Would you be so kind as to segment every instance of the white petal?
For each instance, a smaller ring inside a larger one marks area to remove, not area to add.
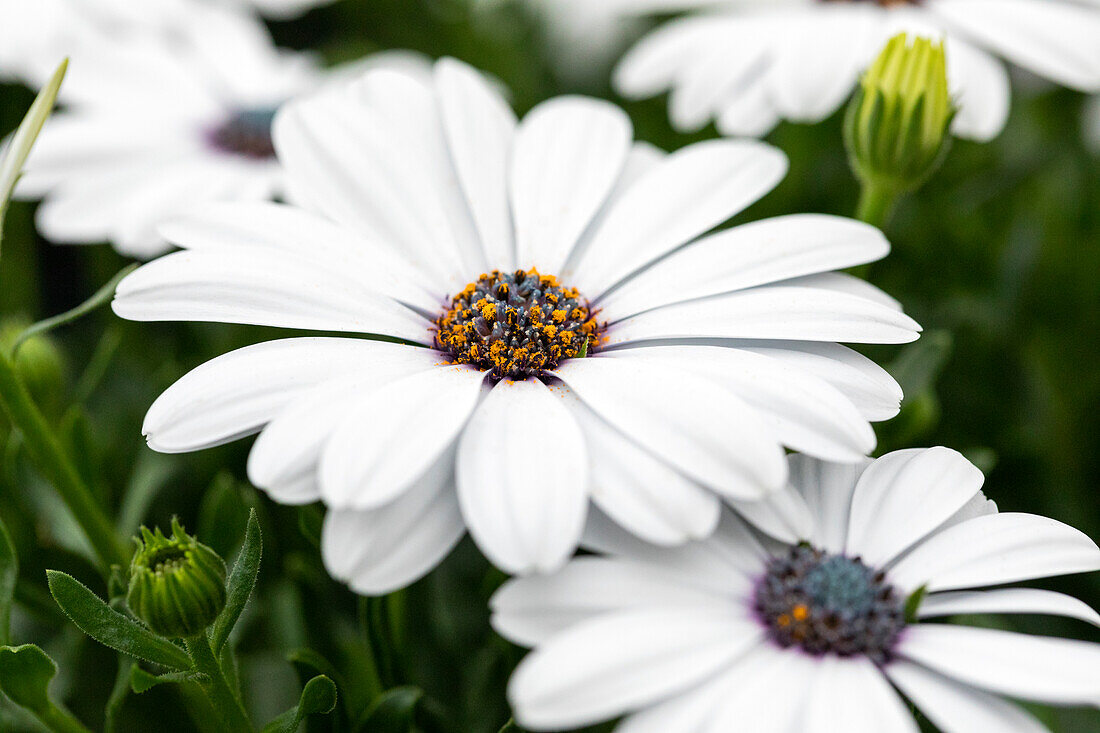
[[[322,536],[322,554],[326,568],[333,577],[347,582],[355,592],[365,595],[382,595],[407,586],[434,568],[460,540],[465,530],[454,489],[454,449],[445,451],[411,489],[390,504],[368,511],[330,510],[324,522]]]
[[[1049,518],[1027,514],[1006,513],[977,517],[946,529],[915,548],[911,553],[901,559],[889,574],[892,582],[910,591],[927,584],[929,591],[949,590],[1017,581],[1100,569],[1100,551],[1092,540],[1078,530]]]
[[[550,640],[522,662],[509,683],[509,698],[520,726],[542,730],[573,727],[602,721],[644,706],[701,681],[735,659],[756,641],[757,623],[738,618],[728,610],[659,608],[626,611],[596,618]]]
[[[719,133],[726,136],[741,137],[763,137],[770,133],[778,124],[781,118],[770,90],[768,75],[761,75],[743,87],[727,95],[720,105],[715,125]]]
[[[984,482],[984,474],[957,451],[941,447],[927,449],[912,449],[893,452],[876,460],[862,475],[853,495],[850,526],[846,546],[848,554],[861,557],[868,565],[881,567],[941,525],[978,493]]]
[[[1065,2],[1024,0],[932,0],[928,9],[961,33],[983,44],[1017,64],[1057,82],[1084,91],[1100,91],[1100,12]]]
[[[962,682],[1010,697],[1062,705],[1095,704],[1100,697],[1100,680],[1094,672],[1100,667],[1100,644],[1067,639],[1034,636],[992,629],[934,624],[917,624],[907,628],[898,651],[900,655]]]
[[[440,357],[432,352],[421,349],[421,353],[398,360],[381,354],[370,362],[369,367],[350,373],[345,377],[330,380],[300,395],[272,420],[257,439],[249,456],[248,475],[253,484],[264,490],[277,501],[296,504],[319,500],[318,464],[322,450],[329,437],[354,410],[362,397],[391,382],[418,372],[436,368]]]
[[[921,711],[932,722],[945,733],[971,733],[976,730],[985,733],[1048,733],[1048,729],[1020,707],[995,696],[945,677],[913,663],[898,659],[884,668],[891,680]]]
[[[659,308],[615,323],[607,332],[607,346],[663,339],[707,338],[770,339],[860,343],[907,343],[917,339],[920,327],[915,321],[891,308],[867,299],[823,289],[791,287],[776,285],[702,299]]]
[[[1051,591],[1029,588],[1006,588],[982,591],[963,591],[929,594],[921,604],[918,611],[919,618],[927,618],[967,614],[1033,614],[1056,615],[1082,620],[1095,626],[1100,626],[1100,614],[1082,601],[1071,596]]]
[[[724,598],[744,602],[751,594],[755,583],[767,562],[768,554],[752,530],[731,510],[723,510],[717,530],[708,538],[669,548],[648,543],[631,534],[608,518],[597,509],[592,509],[581,542],[586,549],[637,562],[652,570],[678,579],[681,583]]]
[[[863,298],[900,312],[903,308],[900,302],[877,287],[862,279],[846,273],[838,272],[826,272],[813,274],[781,281],[778,285],[797,287],[819,288]]]
[[[433,88],[403,74],[382,70],[370,72],[355,84],[340,84],[284,106],[275,120],[273,135],[279,159],[286,169],[291,199],[369,236],[398,244],[419,267],[435,274],[452,287],[470,279],[464,272],[481,272],[485,265],[470,214],[450,158]]]
[[[918,733],[919,728],[903,702],[887,681],[880,669],[864,657],[843,658],[827,655],[819,659],[798,730],[813,733]]]
[[[979,141],[988,141],[1000,134],[1008,119],[1011,101],[1011,92],[1009,75],[1003,63],[983,50],[978,49],[956,38],[948,38],[946,42],[948,73],[953,95],[958,102],[959,110],[952,127],[954,134]]]
[[[800,714],[806,702],[810,684],[817,675],[819,660],[794,650],[784,650],[765,642],[738,661],[728,674],[727,693],[710,719],[709,724],[701,728],[699,733],[727,733],[731,731],[798,731]]]
[[[417,373],[375,389],[359,400],[349,415],[332,434],[321,455],[320,478],[324,502],[331,507],[343,509],[373,509],[392,501],[409,488],[455,439],[477,404],[485,374],[465,366],[442,366]]]
[[[366,237],[353,230],[297,207],[267,202],[210,204],[192,211],[185,217],[168,221],[159,227],[160,234],[171,243],[186,249],[224,250],[236,247],[251,247],[306,257],[310,262],[353,277],[371,289],[428,311],[438,308],[446,293],[440,282],[433,288],[423,287],[432,280],[430,274],[415,267],[390,244]]]
[[[870,458],[855,464],[840,464],[827,462],[796,454],[789,457],[791,485],[802,494],[814,519],[813,532],[808,538],[814,546],[832,553],[843,553],[848,532],[849,520],[853,491],[861,474],[871,463]]]
[[[575,419],[551,390],[536,378],[521,381],[501,380],[474,412],[460,440],[457,463],[458,496],[466,522],[475,541],[492,563],[509,573],[550,572],[562,566],[576,548],[583,530],[588,501],[588,458],[583,437]]]
[[[673,545],[709,536],[717,526],[721,508],[718,498],[603,421],[576,400],[567,401],[582,428],[588,448],[591,495],[595,504],[620,525],[649,542],[662,545]]]
[[[859,75],[880,42],[882,17],[880,9],[855,6],[839,5],[821,8],[806,14],[787,28],[783,44],[775,51],[776,61],[770,73],[771,90],[777,106],[783,117],[800,122],[819,122],[834,113],[850,95]]]
[[[536,267],[546,273],[558,274],[582,234],[606,201],[622,170],[631,146],[633,129],[625,113],[609,103],[581,97],[559,97],[539,105],[523,120],[516,135],[510,170],[511,203],[515,228],[518,268]]]
[[[834,386],[852,402],[866,419],[873,421],[890,419],[898,414],[903,391],[894,378],[884,369],[866,357],[849,348],[838,344],[807,342],[758,341],[737,343],[736,347],[767,355],[814,374]]]
[[[626,349],[615,352],[615,359],[640,360],[705,377],[725,386],[750,405],[784,445],[794,450],[837,462],[856,462],[873,449],[876,441],[872,428],[849,400],[832,386],[811,374],[764,355],[731,348],[708,346],[657,346]]]
[[[637,269],[722,223],[770,191],[785,175],[788,163],[782,152],[766,144],[750,141],[710,141],[689,146],[667,157],[630,188],[609,210],[570,280],[584,292],[595,298]]]
[[[785,487],[758,501],[727,500],[727,503],[752,525],[772,538],[790,544],[796,544],[811,538],[815,530],[813,514],[800,493],[790,487]]]
[[[715,595],[685,584],[680,577],[666,569],[627,560],[583,557],[574,560],[554,574],[511,579],[495,593],[490,601],[493,628],[504,637],[523,646],[536,647],[580,623],[613,611],[659,606],[679,606],[690,609],[725,602]]]
[[[816,214],[802,214],[768,219],[744,225],[706,237],[670,255],[608,295],[600,302],[606,313],[617,319],[665,305],[748,288],[816,273],[842,269],[878,260],[889,253],[889,244],[878,229],[850,219]]]
[[[489,266],[494,269],[509,270],[514,268],[515,252],[507,188],[509,155],[517,123],[516,118],[510,107],[479,73],[463,63],[450,59],[443,59],[435,67],[435,83],[453,161],[480,236]]]
[[[713,34],[682,67],[669,95],[669,118],[674,128],[682,132],[691,132],[701,129],[717,112],[725,100],[740,96],[759,78],[761,65],[766,63],[766,55],[774,44],[775,34],[761,27],[760,18],[745,17],[735,25],[731,24],[721,38]]]
[[[690,690],[678,694],[654,706],[626,718],[616,729],[616,733],[719,733],[724,729],[713,723],[714,719],[740,706],[744,711],[758,710],[763,701],[771,701],[773,692],[766,691],[768,684],[786,690],[795,689],[789,680],[780,683],[779,678],[791,657],[772,648],[762,639],[725,670]],[[792,715],[799,709],[787,699],[782,710]],[[782,713],[768,720],[768,725],[781,725]],[[751,730],[737,725],[723,730]]]
[[[112,309],[123,318],[142,321],[184,320],[246,324],[311,330],[382,334],[426,344],[430,344],[430,321],[388,297],[372,291],[348,273],[341,273],[303,255],[246,248],[230,248],[221,250],[202,249],[177,252],[147,264],[125,278],[118,286]]]
[[[369,377],[378,368],[388,370],[406,363],[413,369],[427,359],[435,358],[430,350],[381,342],[343,338],[298,338],[267,342],[243,348],[218,357],[196,368],[180,379],[156,400],[146,415],[143,430],[154,450],[170,453],[194,451],[233,441],[257,431],[300,395],[330,379],[354,373]]]
[[[618,92],[629,98],[642,98],[654,96],[673,86],[679,71],[691,60],[699,57],[700,49],[709,47],[724,40],[730,29],[730,24],[721,22],[709,17],[701,17],[669,22],[644,38],[626,54],[615,71],[613,85]]]
[[[779,446],[747,405],[716,383],[691,375],[629,359],[592,357],[567,361],[555,372],[583,401],[610,424],[688,476],[721,493],[736,498],[757,498],[782,486],[786,479],[786,464]]]

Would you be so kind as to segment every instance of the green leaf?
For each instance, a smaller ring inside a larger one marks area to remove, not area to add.
[[[18,572],[18,561],[15,549],[4,523],[0,519],[0,645],[10,644],[10,620]]]
[[[159,675],[155,675],[144,670],[135,664],[130,672],[130,688],[139,695],[161,684],[193,681],[197,679],[197,675],[192,672],[176,672]]]
[[[47,713],[52,705],[49,699],[48,686],[57,672],[57,667],[51,658],[35,645],[30,644],[16,647],[6,646],[0,649],[0,690],[15,703],[40,716]]]
[[[41,90],[21,124],[12,137],[6,153],[0,161],[0,229],[2,229],[4,216],[13,191],[32,148],[45,122],[52,110],[68,65],[67,58],[59,66],[46,86]]]
[[[907,623],[915,623],[918,619],[917,615],[921,604],[927,593],[927,585],[922,585],[907,598],[904,609],[904,616]]]
[[[408,686],[391,689],[379,696],[367,711],[357,729],[366,733],[411,733],[414,729],[416,707],[423,698],[423,691],[415,687]]]
[[[139,265],[135,263],[124,268],[87,300],[76,307],[66,312],[38,322],[25,329],[14,342],[12,349],[13,357],[17,352],[21,345],[34,336],[46,333],[56,328],[70,323],[94,311],[111,300],[120,281],[136,269]]]
[[[231,571],[227,584],[227,599],[225,607],[216,621],[212,630],[211,643],[214,653],[219,654],[244,609],[254,588],[261,564],[262,546],[262,537],[256,511],[252,509],[249,516],[243,546]]]
[[[337,700],[337,689],[335,683],[326,676],[321,675],[315,677],[307,682],[302,692],[297,706],[284,713],[263,728],[263,733],[294,733],[306,716],[316,714],[327,714],[335,708]]]
[[[47,570],[49,588],[54,599],[70,619],[86,634],[102,644],[123,653],[177,670],[190,670],[192,666],[190,659],[184,651],[174,644],[157,636],[140,624],[110,607],[90,590],[69,575],[58,571]]]
[[[53,660],[34,644],[15,647],[8,646],[0,647],[0,689],[11,701],[32,713],[47,729],[56,733],[88,733],[88,729],[69,713],[53,703],[49,696],[49,684],[57,672],[57,667]]]
[[[499,733],[519,733],[520,729],[513,719],[511,719],[500,729]]]

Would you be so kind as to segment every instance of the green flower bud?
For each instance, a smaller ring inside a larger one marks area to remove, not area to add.
[[[914,190],[925,182],[943,161],[952,140],[948,132],[957,110],[949,91],[943,43],[919,37],[911,38],[903,33],[892,38],[865,74],[848,109],[845,126],[845,138],[854,171],[865,185],[873,185],[899,194]]]
[[[139,548],[132,561],[127,602],[132,612],[158,634],[167,637],[192,637],[204,631],[218,616],[226,602],[226,566],[221,557],[211,549],[185,533],[178,521],[172,520],[172,537],[166,537],[159,528],[154,533],[143,527],[141,540],[137,540]]]
[[[14,360],[17,372],[36,402],[44,409],[50,410],[57,405],[65,386],[65,359],[53,340],[47,334],[33,337],[21,344]],[[9,353],[17,339],[31,322],[18,318],[9,318],[0,323],[0,347]]]

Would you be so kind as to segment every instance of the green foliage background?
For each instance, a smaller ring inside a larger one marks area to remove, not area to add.
[[[873,356],[893,368],[908,396],[902,416],[879,428],[880,450],[941,444],[962,450],[987,471],[986,492],[1005,510],[1048,514],[1100,539],[1100,159],[1086,151],[1080,131],[1082,96],[1036,83],[1019,84],[1008,130],[990,145],[958,142],[942,170],[923,191],[904,201],[888,230],[895,251],[866,273],[926,327],[925,337],[913,347],[875,349]],[[248,441],[192,455],[159,456],[146,449],[140,430],[143,413],[159,393],[191,367],[232,348],[277,335],[264,329],[205,324],[136,324],[119,321],[106,309],[55,335],[65,364],[62,383],[46,380],[37,396],[81,460],[81,468],[127,534],[141,522],[166,526],[173,515],[228,558],[240,544],[249,506],[260,510],[265,546],[259,589],[242,622],[238,641],[246,696],[257,720],[268,720],[295,703],[300,686],[295,671],[319,666],[318,654],[336,669],[344,710],[361,713],[377,683],[369,669],[362,619],[367,605],[325,575],[316,544],[321,508],[283,508],[263,498],[244,481]],[[577,91],[615,98],[604,83],[571,84],[556,77],[547,45],[532,17],[508,1],[477,10],[461,0],[345,0],[295,21],[271,26],[282,46],[320,49],[334,62],[384,48],[413,48],[433,56],[454,55],[494,73],[508,86],[519,111],[561,92]],[[396,665],[398,681],[427,691],[419,717],[440,720],[454,733],[494,733],[509,719],[502,693],[508,672],[523,654],[488,631],[486,600],[502,579],[466,541],[439,571],[394,599],[402,650]],[[62,569],[105,594],[81,540],[51,488],[31,470],[16,437],[0,419],[0,515],[12,534],[21,562],[12,643],[37,642],[61,667],[52,690],[84,721],[97,730],[116,681],[117,657],[67,624],[45,590],[45,569]],[[43,242],[33,233],[33,205],[17,204],[9,213],[0,276],[0,315],[36,320],[80,304],[126,262],[107,247],[63,247]],[[738,219],[799,212],[853,213],[858,192],[842,150],[839,118],[814,126],[783,125],[769,138],[792,158],[791,173],[779,189]],[[166,685],[121,700],[116,731],[204,731],[202,707]],[[641,137],[669,150],[715,133],[684,137],[669,129],[663,99],[627,105]],[[994,622],[1023,630],[1100,640],[1100,633],[1078,622],[1022,617]],[[1035,709],[1053,730],[1065,733],[1100,730],[1100,715],[1090,711]],[[33,98],[29,91],[9,84],[0,88],[0,132],[12,130]],[[1100,607],[1100,573],[1046,583]],[[0,730],[39,730],[13,706],[0,698]],[[309,731],[351,730],[330,716],[309,721]]]

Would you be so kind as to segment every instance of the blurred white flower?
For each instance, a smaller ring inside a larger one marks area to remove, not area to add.
[[[251,16],[197,3],[188,9],[187,22],[175,26],[171,34],[130,32],[84,38],[73,48],[71,70],[61,95],[67,107],[47,122],[16,194],[22,198],[46,198],[38,211],[37,227],[48,239],[65,243],[95,243],[110,240],[120,252],[145,259],[169,249],[155,229],[165,219],[211,200],[264,200],[283,194],[282,175],[271,141],[271,123],[278,106],[291,97],[368,65],[428,71],[428,61],[412,53],[381,53],[346,68],[323,70],[313,55],[276,49],[263,24]]]
[[[771,130],[782,119],[814,123],[834,113],[850,95],[861,71],[868,66],[889,38],[902,31],[946,41],[952,88],[962,108],[955,122],[955,134],[984,141],[997,135],[1004,127],[1010,104],[1009,78],[1000,57],[1067,87],[1100,92],[1100,7],[1095,0],[883,0],[872,2],[839,2],[827,0],[610,0],[611,6],[626,16],[691,6],[708,8],[707,12],[669,22],[641,41],[622,61],[615,76],[616,89],[630,97],[649,97],[671,89],[670,116],[677,129],[694,131],[713,119],[722,134],[759,136]]]
[[[405,585],[432,569],[468,529],[489,559],[508,572],[550,571],[564,563],[575,549],[591,500],[633,533],[673,545],[713,532],[723,498],[781,534],[777,511],[763,500],[787,482],[783,445],[837,461],[858,462],[876,443],[869,422],[896,415],[901,391],[883,369],[835,342],[911,342],[920,328],[880,291],[837,270],[882,258],[889,247],[878,230],[851,220],[819,215],[787,216],[702,236],[773,189],[788,165],[780,151],[755,141],[711,141],[667,155],[634,141],[630,119],[610,102],[567,96],[540,104],[519,123],[499,93],[476,71],[451,59],[436,64],[433,80],[381,70],[286,106],[275,122],[275,143],[294,205],[223,205],[161,229],[170,241],[186,249],[139,268],[118,287],[114,310],[127,319],[216,321],[348,333],[346,338],[296,338],[255,345],[212,360],[181,379],[151,407],[143,427],[152,448],[165,452],[196,451],[262,431],[250,455],[249,476],[278,502],[327,504],[323,551],[328,570],[361,593],[382,593]],[[410,345],[359,339],[355,334],[384,334]]]
[[[1095,705],[1100,698],[1100,644],[926,621],[967,614],[1054,614],[1100,625],[1100,615],[1079,600],[1056,592],[1024,588],[974,589],[1100,569],[1100,549],[1083,533],[1053,520],[1029,514],[999,513],[980,491],[984,476],[960,454],[944,448],[899,451],[859,466],[829,464],[802,456],[790,457],[792,488],[784,505],[789,523],[807,528],[800,544],[779,543],[752,530],[728,511],[712,538],[674,549],[646,545],[597,517],[586,532],[585,545],[603,555],[576,559],[555,575],[511,580],[492,599],[494,627],[508,639],[536,649],[518,668],[508,688],[518,724],[530,730],[560,730],[627,715],[615,733],[717,733],[721,731],[842,731],[846,733],[915,733],[919,730],[899,692],[941,730],[951,733],[1046,731],[1030,714],[999,696],[1060,705]]]

